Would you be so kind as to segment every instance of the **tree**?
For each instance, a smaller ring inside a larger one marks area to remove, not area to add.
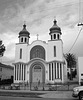
[[[75,55],[73,54],[68,53],[68,54],[65,55],[65,56],[67,63],[68,68],[70,68],[70,78],[72,81],[72,68],[75,68],[77,63],[77,61]]]
[[[0,56],[2,57],[5,51],[5,47],[3,43],[2,45],[2,40],[0,40]]]

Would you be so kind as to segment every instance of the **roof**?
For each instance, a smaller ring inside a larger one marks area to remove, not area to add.
[[[0,67],[11,69],[13,70],[15,68],[13,66],[7,65],[0,63]]]
[[[63,34],[61,32],[61,28],[57,25],[57,21],[55,20],[54,19],[54,24],[50,29],[50,33],[49,34],[56,32],[61,33],[59,34]]]
[[[30,36],[30,34],[26,29],[26,25],[24,23],[22,31],[19,32],[19,37],[22,36],[26,36],[30,38],[29,34]]]

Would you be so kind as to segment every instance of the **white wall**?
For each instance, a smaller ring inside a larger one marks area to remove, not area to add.
[[[20,43],[16,44],[15,59],[15,62],[25,62],[26,64],[27,60],[27,56],[30,56],[28,55],[27,44],[18,44]],[[22,47],[22,59],[20,59],[20,50]]]
[[[83,80],[83,57],[78,57],[78,65],[77,72],[78,70],[77,74],[78,73],[79,84],[79,86],[82,78]]]
[[[48,44],[47,59],[47,61],[53,61],[54,60],[63,61],[63,46],[62,48],[63,45],[61,40],[56,40],[58,41],[49,41]],[[54,46],[56,46],[56,57],[54,57]]]

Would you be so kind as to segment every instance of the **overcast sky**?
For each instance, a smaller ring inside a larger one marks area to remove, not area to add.
[[[22,29],[23,27],[24,21],[26,21],[27,29],[30,33],[30,43],[34,40],[38,39],[36,35],[39,34],[39,40],[42,40],[48,42],[48,41],[50,38],[49,33],[49,29],[53,26],[53,22],[55,15],[56,17],[57,23],[60,28],[61,26],[62,35],[61,37],[63,41],[63,47],[64,53],[68,53],[68,52],[72,46],[78,34],[80,29],[83,26],[78,27],[77,25],[79,22],[83,22],[83,9],[82,4],[83,6],[83,1],[81,0],[79,5],[79,0],[0,0],[0,38],[3,42],[6,47],[6,51],[5,51],[3,59],[2,57],[2,62],[8,63],[14,61],[15,53],[15,43],[18,43],[18,37],[19,33]],[[83,30],[82,30],[76,43],[72,49],[71,49],[70,53],[72,53],[76,54],[77,58],[79,56],[83,56]],[[80,8],[79,6],[80,4]]]

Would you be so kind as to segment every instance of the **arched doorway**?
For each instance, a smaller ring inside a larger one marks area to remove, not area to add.
[[[37,62],[33,63],[30,67],[30,72],[29,77],[30,75],[29,80],[30,78],[30,83],[34,83],[38,82],[43,83],[45,82],[45,65],[44,67],[43,63],[39,62]]]

